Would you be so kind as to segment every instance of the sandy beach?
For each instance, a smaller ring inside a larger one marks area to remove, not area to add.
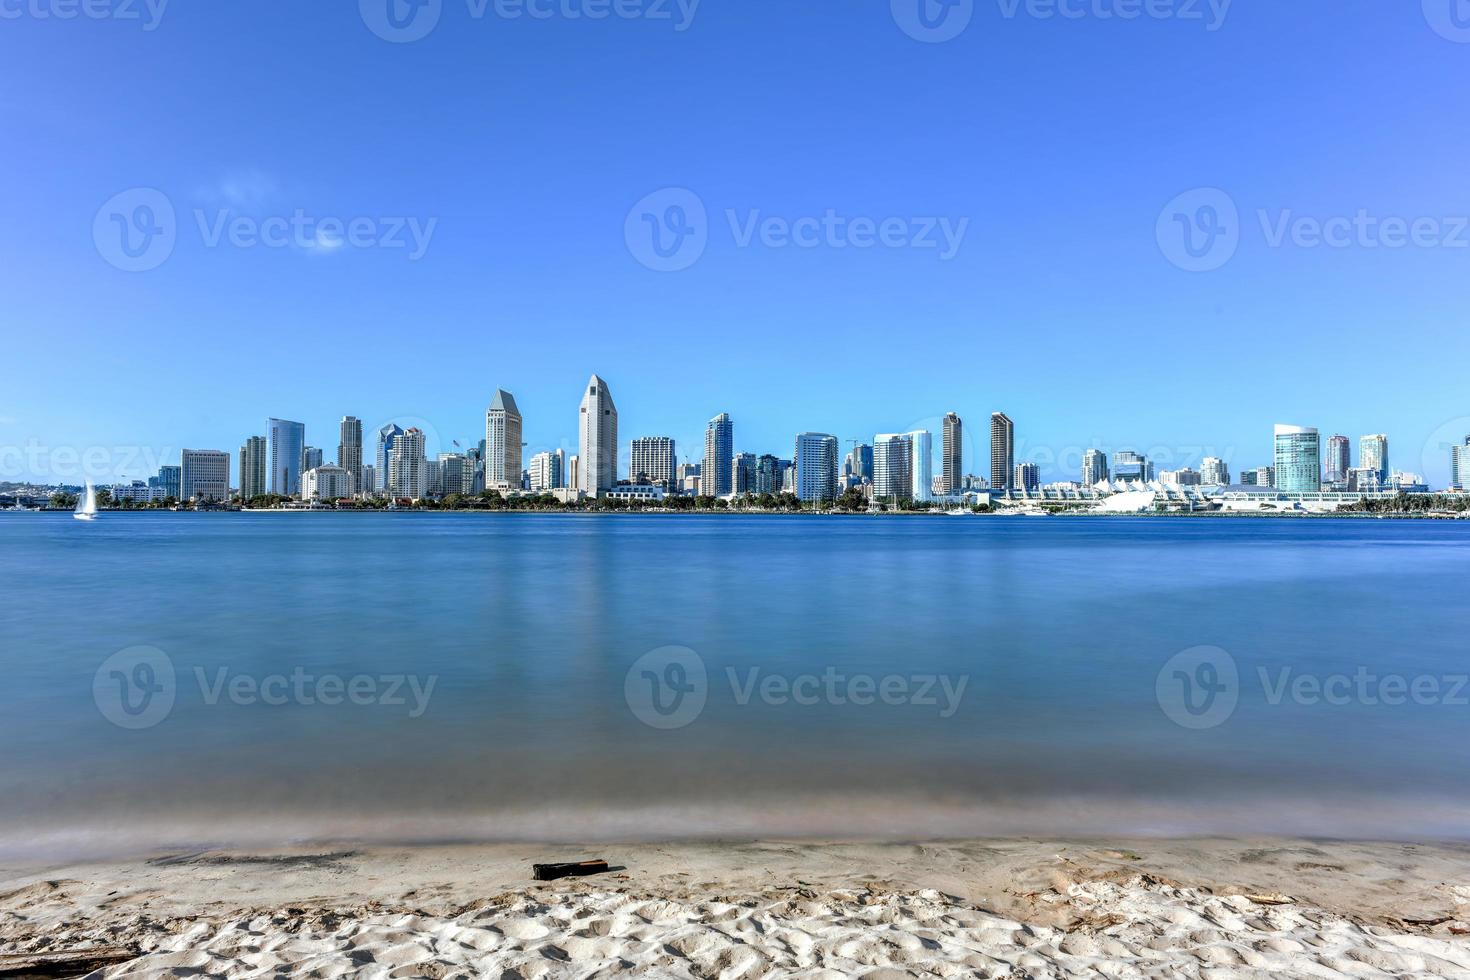
[[[675,977],[845,976],[1160,977],[1466,976],[1470,966],[1470,846],[1271,840],[1035,840],[910,843],[767,842],[600,845],[498,845],[180,853],[70,866],[0,868],[0,976],[171,977],[538,977],[640,975]],[[533,861],[607,858],[608,874],[539,884],[530,879]]]

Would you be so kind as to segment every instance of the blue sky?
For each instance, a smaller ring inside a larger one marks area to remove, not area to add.
[[[1129,0],[1068,0],[1069,18],[1040,1],[975,0],[938,29],[970,21],[950,40],[921,42],[910,1],[623,0],[626,15],[591,20],[574,0],[536,0],[545,17],[508,16],[522,7],[443,0],[432,30],[416,41],[384,40],[383,1],[219,3],[106,0],[103,17],[60,18],[66,0],[5,0],[0,52],[10,84],[0,107],[6,235],[0,237],[7,380],[0,392],[0,480],[64,471],[57,450],[92,451],[104,469],[136,477],[181,447],[235,449],[273,415],[305,421],[310,442],[334,452],[338,417],[423,420],[443,444],[481,437],[483,411],[497,385],[516,393],[531,449],[574,446],[580,388],[594,370],[608,380],[621,411],[621,439],[667,433],[695,457],[707,418],[730,411],[739,451],[788,453],[798,430],[866,439],[961,413],[982,453],[986,415],[1000,408],[1015,418],[1022,450],[1065,460],[1047,476],[1074,478],[1069,454],[1089,447],[1157,449],[1182,465],[1209,449],[1240,467],[1267,464],[1274,421],[1316,425],[1326,434],[1389,433],[1394,466],[1420,471],[1423,446],[1469,433],[1470,243],[1464,94],[1470,86],[1470,32],[1435,3],[1362,0],[1153,0],[1155,16],[1121,19]],[[1239,213],[1218,268],[1194,272],[1167,229],[1200,218],[1200,188],[1219,189]],[[113,220],[141,221],[142,188],[173,209],[171,252],[148,271],[126,271]],[[692,265],[662,272],[636,231],[691,200],[704,210]],[[741,243],[752,222],[827,216],[889,224],[892,244],[858,248],[846,232],[818,232],[815,247],[784,245],[779,223]],[[1419,222],[1420,242],[1387,248],[1380,232],[1351,232],[1343,248],[1315,244],[1307,219],[1354,218]],[[256,244],[249,233],[299,213],[310,222],[278,248]],[[919,247],[941,223],[965,230],[955,249]],[[1448,473],[1436,450],[1430,477]]]

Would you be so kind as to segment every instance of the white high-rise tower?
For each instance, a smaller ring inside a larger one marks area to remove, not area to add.
[[[520,487],[523,464],[522,418],[512,394],[498,388],[486,415],[485,468],[485,489],[504,490]]]
[[[577,488],[592,496],[611,490],[617,482],[618,465],[617,411],[606,383],[595,374],[589,380],[580,408],[580,446]]]

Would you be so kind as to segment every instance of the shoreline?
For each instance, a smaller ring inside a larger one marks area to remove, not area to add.
[[[98,515],[187,514],[214,515],[247,514],[383,514],[405,516],[443,515],[609,517],[632,517],[641,516],[687,518],[697,517],[828,518],[928,518],[949,517],[982,518],[1035,517],[1142,520],[1165,519],[1372,520],[1454,521],[1470,520],[1470,510],[1461,515],[1430,513],[1378,513],[1344,512],[1340,513],[1215,511],[1136,513],[1092,512],[1081,510],[1061,510],[1043,515],[1022,513],[1020,509],[954,514],[942,510],[883,512],[794,512],[751,510],[598,509],[464,508],[304,508],[290,508],[179,510],[148,508],[103,508]],[[22,512],[0,511],[0,514],[23,513],[70,515],[70,509],[43,510]]]
[[[1124,838],[990,839],[896,843],[764,840],[614,844],[515,844],[362,848],[353,846],[169,853],[123,861],[0,868],[0,967],[36,957],[114,957],[101,976],[256,975],[343,977],[367,969],[398,976],[499,975],[509,969],[524,977],[578,975],[756,976],[797,970],[848,976],[885,968],[901,975],[1102,972],[1119,976],[1196,975],[1206,966],[1310,977],[1351,965],[1355,975],[1464,975],[1470,964],[1470,846],[1268,838],[1137,839]],[[531,881],[531,863],[606,858],[609,873],[543,883]]]

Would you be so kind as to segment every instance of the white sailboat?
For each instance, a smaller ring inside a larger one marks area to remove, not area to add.
[[[85,493],[79,500],[73,517],[78,520],[90,521],[95,519],[97,515],[97,500],[94,486],[88,480]]]

